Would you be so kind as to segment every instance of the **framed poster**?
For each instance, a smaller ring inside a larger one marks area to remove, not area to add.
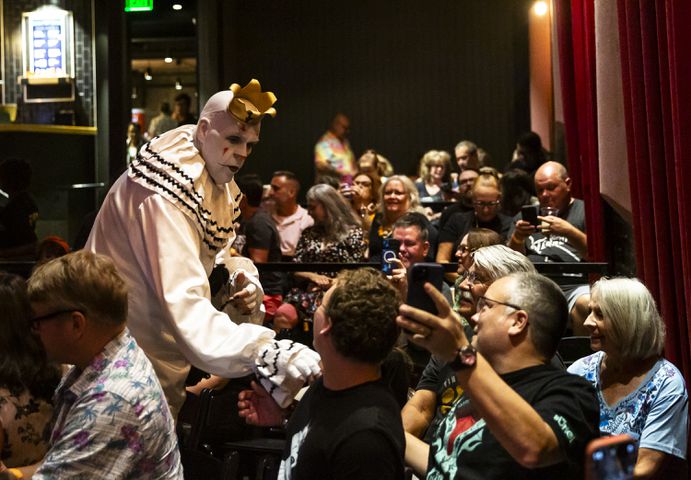
[[[23,55],[25,76],[52,77],[74,77],[74,49],[73,18],[72,13],[52,6],[46,6],[31,12],[23,13],[22,31],[23,39]]]

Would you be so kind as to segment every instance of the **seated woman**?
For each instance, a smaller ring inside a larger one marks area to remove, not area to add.
[[[369,260],[376,262],[381,261],[382,247],[382,239],[391,237],[394,223],[407,212],[415,212],[424,213],[420,203],[418,191],[414,184],[408,177],[401,175],[394,175],[386,180],[382,186],[378,212],[374,216],[369,232]],[[437,231],[433,227],[430,232],[430,258],[434,258],[436,250]]]
[[[60,378],[60,371],[58,367],[47,362],[46,355],[38,339],[31,333],[30,309],[24,280],[17,276],[0,272],[0,303],[2,310],[0,317],[0,470],[31,465],[41,460],[48,449],[47,439],[50,432],[52,411],[51,398]]]
[[[323,184],[313,185],[306,195],[309,212],[315,222],[313,226],[304,230],[297,245],[293,261],[297,263],[326,262],[343,263],[361,262],[365,260],[366,243],[360,221],[346,201],[333,187]],[[298,328],[306,329],[305,321],[311,324],[312,317],[321,302],[324,292],[330,288],[338,272],[317,272],[303,271],[294,274],[297,285],[284,298],[284,302],[294,306],[302,322],[298,322]]]
[[[426,152],[420,161],[419,172],[419,178],[415,183],[422,203],[429,202],[442,202],[450,199],[451,192],[451,188],[448,182],[450,167],[450,154],[444,151],[431,150]]]
[[[502,243],[501,236],[493,230],[482,228],[472,228],[462,239],[455,254],[458,260],[458,265],[457,272],[449,272],[445,274],[445,278],[454,285],[453,294],[457,293],[460,282],[461,275],[468,270],[473,263],[473,253],[480,248]]]
[[[363,230],[368,230],[376,211],[376,203],[379,195],[378,188],[381,188],[376,183],[374,177],[366,173],[359,173],[354,177],[352,187],[348,186],[340,189],[345,198],[349,200],[352,208],[356,215],[360,217]]]
[[[685,457],[687,446],[687,418],[688,396],[682,375],[674,365],[662,357],[665,329],[651,294],[641,282],[635,279],[615,278],[598,280],[592,288],[590,302],[591,312],[584,324],[590,331],[591,347],[597,353],[579,360],[568,368],[569,372],[586,377],[597,390],[600,403],[600,430],[603,435],[628,434],[638,441],[639,451],[634,473],[636,478],[679,478],[663,471],[678,464]]]

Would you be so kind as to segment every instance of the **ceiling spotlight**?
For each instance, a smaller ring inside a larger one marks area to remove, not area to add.
[[[178,90],[182,90],[183,87],[181,82],[179,77],[178,79],[177,77],[175,84],[175,89]]]
[[[147,68],[144,73],[144,79],[147,81],[151,81],[153,77],[152,76],[150,68]]]
[[[173,3],[172,8],[172,9],[178,11],[183,9],[182,4],[178,3]]]
[[[164,58],[164,62],[167,63],[171,63],[173,62],[173,58],[169,56],[167,56]]]
[[[541,0],[534,3],[534,11],[536,15],[541,16],[545,15],[546,14],[548,10],[548,6],[546,2]]]

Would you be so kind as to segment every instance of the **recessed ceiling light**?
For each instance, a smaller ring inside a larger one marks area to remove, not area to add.
[[[164,58],[164,62],[167,63],[171,63],[173,62],[173,58],[169,56],[168,56]]]
[[[174,3],[172,6],[172,9],[177,11],[178,10],[182,10],[182,4],[178,3]]]

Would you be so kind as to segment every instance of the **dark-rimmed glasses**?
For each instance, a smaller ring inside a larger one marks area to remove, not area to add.
[[[466,280],[470,283],[474,285],[477,284],[486,283],[482,280],[481,280],[475,271],[471,271],[467,270],[460,274],[460,279],[459,284]]]
[[[84,313],[80,310],[73,308],[68,309],[64,309],[40,316],[31,318],[30,323],[31,328],[35,330],[40,326],[41,322],[55,318],[59,316],[68,313],[77,312]]]
[[[498,304],[512,308],[516,310],[523,310],[523,308],[514,304],[506,302],[498,301],[499,300],[490,299],[484,296],[478,296],[476,307],[476,311],[480,312],[486,307],[491,310],[496,304]]]
[[[499,206],[501,202],[498,200],[489,202],[483,201],[473,201],[473,205],[477,207],[487,207],[487,208]]]

